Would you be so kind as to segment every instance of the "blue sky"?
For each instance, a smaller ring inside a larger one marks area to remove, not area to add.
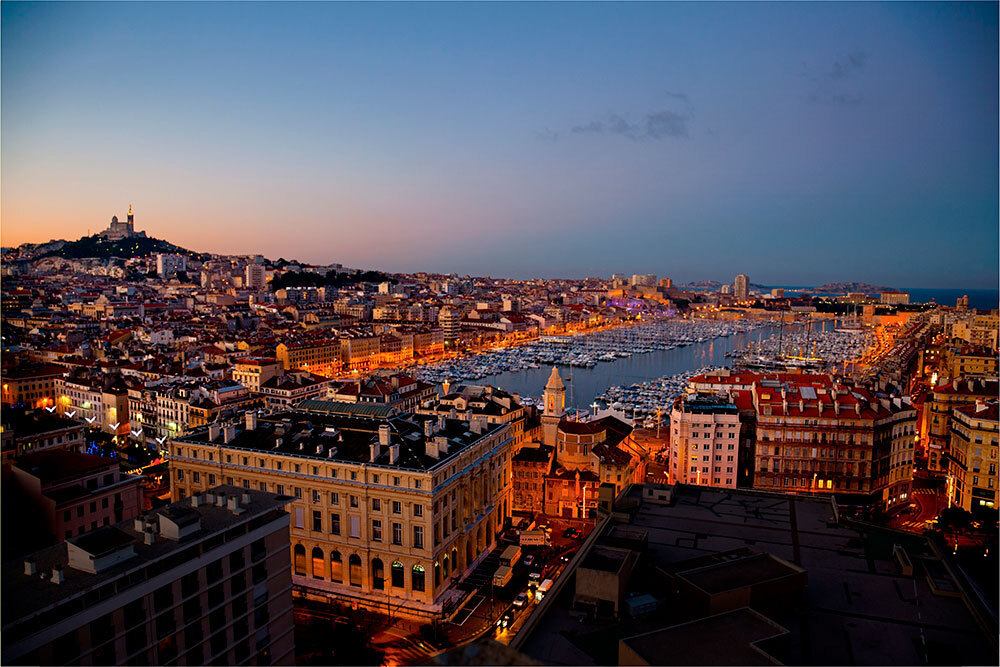
[[[729,280],[740,271],[763,284],[810,284],[853,279],[906,287],[996,287],[998,271],[997,5],[993,3],[558,3],[412,4],[284,3],[4,3],[2,10],[2,244],[76,237],[99,229],[134,202],[138,227],[196,251],[247,252],[401,271],[424,270],[523,277],[656,273],[682,280]]]

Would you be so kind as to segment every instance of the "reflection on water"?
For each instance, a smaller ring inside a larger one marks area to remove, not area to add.
[[[750,341],[756,342],[762,334],[765,338],[771,334],[770,328],[764,328],[753,332],[715,339],[669,350],[635,355],[610,362],[600,363],[591,369],[558,365],[561,376],[567,381],[567,407],[586,409],[608,386],[632,384],[710,366],[725,366],[730,363],[725,354],[735,349],[745,349]],[[525,396],[540,397],[552,367],[542,367],[537,369],[527,369],[484,377],[474,382],[478,384],[488,384]]]

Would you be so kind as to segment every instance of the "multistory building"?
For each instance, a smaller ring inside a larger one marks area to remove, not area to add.
[[[384,375],[374,375],[369,377],[335,382],[330,385],[326,392],[326,398],[337,402],[375,404],[392,407],[401,412],[414,411],[424,402],[434,398],[437,392],[435,386],[401,373]],[[452,416],[468,421],[466,416]]]
[[[85,423],[88,428],[96,429],[120,436],[128,436],[130,424],[128,387],[120,375],[98,375],[80,374],[71,376],[56,378],[54,388],[57,397],[55,406],[57,414]]]
[[[186,271],[186,256],[184,255],[165,253],[158,253],[156,256],[156,265],[157,275],[162,279],[168,278],[179,272]]]
[[[2,383],[2,403],[11,406],[21,406],[38,409],[55,406],[56,381],[61,378],[67,371],[65,367],[55,364],[27,364],[3,369],[0,379]]]
[[[455,586],[492,548],[511,511],[511,441],[508,424],[491,424],[482,419],[469,422],[425,415],[397,414],[387,406],[310,401],[304,402],[299,410],[259,418],[251,412],[241,425],[216,426],[175,439],[170,445],[171,495],[176,500],[219,482],[291,496],[291,550],[294,584],[304,592],[398,616],[427,619],[439,617],[462,596]]]
[[[890,305],[902,305],[909,304],[910,300],[910,296],[908,292],[894,291],[885,291],[880,294],[880,303]]]
[[[998,335],[1000,335],[1000,315],[997,310],[989,311],[966,311],[956,314],[960,316],[950,325],[950,337],[964,340],[974,345],[984,346],[992,350],[996,350],[998,346]]]
[[[5,664],[167,664],[190,665],[221,664],[294,664],[294,649],[289,551],[289,516],[282,508],[290,499],[276,494],[223,486],[140,517],[94,530],[5,565],[2,659]]]
[[[446,306],[441,308],[438,314],[438,320],[439,324],[443,330],[445,343],[453,343],[459,339],[460,335],[462,315],[459,310],[450,306]]]
[[[284,367],[278,359],[271,357],[254,357],[241,359],[233,365],[233,379],[254,393],[260,393],[262,385],[272,378],[284,375]]]
[[[252,262],[246,265],[244,272],[244,287],[249,290],[258,291],[264,288],[266,284],[266,268],[262,263]]]
[[[735,489],[739,480],[741,431],[739,411],[735,403],[726,396],[699,393],[691,395],[683,395],[675,400],[670,417],[669,466],[669,481],[675,483],[695,484]]]
[[[997,397],[1000,386],[996,380],[955,379],[936,385],[925,401],[920,429],[921,443],[926,454],[928,470],[937,473],[946,473],[948,468],[948,450],[951,440],[951,421],[952,411],[957,407],[973,404],[980,400],[989,400]]]
[[[554,365],[552,371],[543,392],[543,409],[541,420],[543,442],[551,446],[555,445],[557,431],[559,423],[565,414],[566,400],[566,389],[557,369]]]
[[[973,404],[958,407],[953,410],[950,426],[951,435],[948,459],[947,491],[951,502],[968,511],[983,509],[995,510],[997,506],[998,463],[998,405],[995,399],[988,402],[980,400]]]
[[[12,481],[19,489],[28,506],[21,506],[18,511],[30,513],[38,519],[39,528],[45,531],[50,542],[66,539],[100,527],[130,519],[138,515],[142,508],[141,477],[121,474],[118,460],[58,449],[23,455],[11,467]]]
[[[738,274],[735,278],[733,286],[733,294],[738,301],[747,301],[749,294],[749,279],[747,275],[743,274]]]
[[[521,405],[519,396],[494,387],[488,386],[459,384],[454,385],[446,381],[442,386],[442,395],[438,397],[432,385],[428,385],[428,391],[414,408],[418,413],[436,416],[447,416],[465,421],[476,419],[484,419],[489,423],[501,423],[510,424],[514,450],[519,449],[521,444],[532,432],[532,425],[537,422],[529,420],[529,412]]]
[[[80,422],[51,413],[44,409],[26,410],[19,408],[4,408],[2,415],[2,456],[4,464],[14,458],[31,453],[56,449],[74,452],[83,452],[85,447],[84,424]]]

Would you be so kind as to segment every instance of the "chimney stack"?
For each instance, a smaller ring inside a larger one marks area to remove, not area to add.
[[[29,558],[24,560],[24,571],[25,575],[32,576],[37,573],[37,565],[34,560]]]
[[[64,574],[62,565],[55,565],[53,568],[51,578],[52,583],[59,584],[64,583]]]
[[[220,428],[218,423],[213,423],[208,426],[209,430],[208,434],[209,436],[209,440],[214,442],[218,437],[220,432]]]
[[[380,443],[370,443],[370,462],[375,462],[380,452]]]
[[[257,415],[255,411],[248,411],[245,415],[245,420],[246,430],[251,431],[257,428]]]
[[[390,457],[390,464],[396,464],[399,458],[400,448],[400,444],[394,444],[389,447]]]
[[[329,458],[333,458],[335,457],[337,452],[337,448],[335,447],[329,447],[327,451],[327,457]]]
[[[197,508],[199,506],[200,502],[200,498],[199,494],[196,493],[191,496],[191,505],[193,508]]]
[[[390,427],[387,423],[379,426],[379,446],[389,447],[391,440],[391,434]]]
[[[236,430],[235,426],[229,425],[231,426],[226,426],[223,432],[223,443],[229,443],[234,439],[236,434]]]
[[[430,437],[433,435],[434,423],[434,419],[430,419],[423,422],[423,429],[425,437]]]

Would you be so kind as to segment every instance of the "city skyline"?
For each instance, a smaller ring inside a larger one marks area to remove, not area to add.
[[[527,278],[649,272],[685,280],[724,280],[743,272],[759,285],[857,280],[898,287],[995,288],[997,271],[997,8],[994,4],[911,5],[300,5],[3,5],[3,246],[77,237],[100,229],[134,202],[137,228],[194,251],[252,254],[402,272],[422,271]]]

